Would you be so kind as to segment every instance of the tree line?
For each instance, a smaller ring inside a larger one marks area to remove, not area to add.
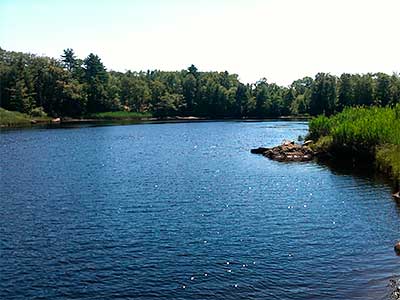
[[[280,86],[274,83],[270,83],[264,78],[253,84],[245,84],[240,82],[237,75],[226,72],[200,72],[193,64],[186,70],[170,72],[156,70],[136,72],[129,71],[125,72],[107,71],[99,56],[91,53],[84,59],[77,58],[72,49],[65,49],[59,59],[18,52],[8,51],[0,48],[0,104],[4,109],[32,114],[47,114],[51,116],[70,117],[79,117],[99,112],[114,111],[129,111],[141,113],[151,113],[156,116],[194,116],[216,118],[261,118],[294,115],[316,115],[323,114],[330,115],[341,111],[348,106],[393,106],[400,101],[400,75],[396,73],[389,75],[384,73],[352,74],[343,74],[339,77],[326,73],[318,73],[315,78],[307,77],[296,80],[288,86]]]

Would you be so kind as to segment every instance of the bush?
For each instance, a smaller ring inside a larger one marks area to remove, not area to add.
[[[44,111],[43,107],[37,107],[33,109],[32,110],[30,114],[32,117],[47,117],[47,115]]]

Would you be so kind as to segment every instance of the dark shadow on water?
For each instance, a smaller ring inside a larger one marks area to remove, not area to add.
[[[385,184],[391,185],[392,181],[382,174],[377,171],[372,162],[365,161],[361,161],[355,162],[351,160],[335,160],[321,159],[317,159],[317,163],[320,165],[330,169],[334,174],[341,175],[351,175],[369,181]]]
[[[306,120],[301,118],[283,119],[276,118],[266,119],[233,119],[228,118],[226,119],[175,119],[143,120],[83,120],[65,121],[67,122],[48,124],[36,124],[18,127],[0,127],[0,132],[18,131],[25,130],[50,129],[74,129],[94,127],[117,126],[155,124],[168,124],[191,123],[223,122],[248,123],[261,123],[282,122],[281,128],[291,127],[289,124],[285,125],[283,123],[292,122],[306,122]],[[270,126],[265,128],[271,128]]]
[[[387,175],[383,174],[376,169],[373,163],[364,161],[355,163],[350,160],[345,161],[329,160],[325,160],[317,159],[317,163],[324,168],[329,169],[333,174],[341,176],[351,176],[362,180],[374,185],[385,185],[391,187],[391,194],[398,192],[395,185],[394,181],[390,179]],[[393,197],[391,198],[396,205],[396,211],[400,218],[400,201]]]
[[[333,174],[342,175],[347,175],[352,176],[374,183],[387,185],[391,187],[393,193],[396,192],[395,185],[394,181],[392,180],[386,175],[378,171],[373,163],[365,160],[363,161],[341,160],[317,159],[317,163],[322,166],[329,169]]]

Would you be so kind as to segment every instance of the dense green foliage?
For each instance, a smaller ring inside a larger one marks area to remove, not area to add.
[[[338,151],[350,153],[356,155],[369,156],[375,158],[378,167],[383,170],[392,174],[400,183],[400,103],[393,107],[370,107],[346,108],[340,113],[330,117],[320,116],[311,120],[309,124],[309,137],[317,141],[315,145],[317,150],[337,152]]]
[[[157,116],[192,116],[216,118],[232,117],[237,118],[255,118],[276,117],[284,115],[321,114],[329,115],[341,111],[347,106],[370,105],[393,106],[400,101],[400,78],[398,74],[388,75],[383,73],[359,75],[344,74],[339,77],[323,73],[316,74],[315,79],[308,77],[294,81],[289,87],[282,87],[263,79],[253,84],[244,84],[239,81],[237,75],[226,72],[201,72],[193,65],[186,70],[171,72],[158,71],[124,72],[107,71],[100,58],[96,55],[91,53],[83,60],[76,57],[72,49],[66,49],[59,59],[52,58],[17,52],[11,52],[0,49],[0,103],[4,109],[30,114],[36,110],[42,110],[50,116],[73,117],[87,116],[94,113],[122,111],[150,114]]]

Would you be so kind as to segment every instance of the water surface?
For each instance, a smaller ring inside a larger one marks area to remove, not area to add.
[[[266,122],[210,122],[91,127],[85,126],[67,129],[11,130],[0,133],[1,168],[0,231],[0,299],[321,299],[382,299],[386,298],[389,279],[398,275],[398,260],[393,251],[393,244],[400,236],[399,208],[391,198],[390,187],[383,182],[369,177],[338,173],[315,163],[284,163],[274,162],[248,152],[253,147],[276,145],[286,138],[294,139],[306,133],[307,122],[270,121]]]

